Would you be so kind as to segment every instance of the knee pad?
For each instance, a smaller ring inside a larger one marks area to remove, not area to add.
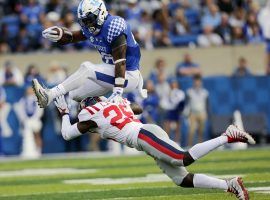
[[[188,166],[194,162],[195,161],[189,153],[190,152],[186,152],[184,153],[183,164],[184,166]]]
[[[184,177],[184,178],[180,185],[182,187],[190,187],[188,188],[193,187],[194,187],[193,181],[194,175],[195,174],[189,173]]]

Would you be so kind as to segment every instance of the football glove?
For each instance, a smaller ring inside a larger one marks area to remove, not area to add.
[[[42,32],[42,36],[47,39],[53,42],[57,42],[62,38],[63,34],[63,29],[59,27],[55,26],[51,27],[50,27],[46,29]]]
[[[120,87],[115,87],[114,86],[113,91],[112,95],[107,99],[107,102],[110,102],[118,104],[123,100],[122,97],[123,91],[124,89]]]
[[[62,95],[63,96],[56,97],[54,101],[55,105],[60,113],[61,115],[62,116],[66,114],[69,114],[69,109],[64,96]]]

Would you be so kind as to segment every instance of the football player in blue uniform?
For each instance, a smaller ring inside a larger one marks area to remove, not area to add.
[[[37,97],[40,107],[45,107],[55,98],[64,94],[69,93],[70,97],[76,101],[80,101],[86,97],[91,96],[100,96],[112,91],[112,95],[107,100],[113,102],[118,102],[123,92],[127,92],[138,89],[142,97],[146,98],[148,92],[142,89],[143,85],[143,80],[139,70],[140,53],[140,49],[138,44],[135,40],[130,27],[123,18],[117,16],[113,16],[109,14],[103,1],[101,0],[82,0],[77,9],[78,19],[81,26],[81,31],[71,31],[65,28],[56,26],[48,28],[42,32],[43,37],[53,42],[60,44],[66,44],[89,40],[94,47],[98,50],[102,58],[103,64],[94,64],[88,61],[82,63],[78,70],[70,76],[62,83],[50,89],[42,87],[36,79],[33,80],[33,87]]]

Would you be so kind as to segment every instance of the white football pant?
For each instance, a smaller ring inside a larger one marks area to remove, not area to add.
[[[151,156],[155,159],[157,164],[161,169],[165,173],[173,180],[175,184],[180,185],[185,176],[189,173],[183,165],[183,159],[185,151],[177,144],[173,141],[169,139],[168,134],[160,127],[156,125],[152,124],[144,124],[139,133],[138,138],[138,150],[146,152],[147,154]]]
[[[115,66],[113,65],[103,63],[101,64],[94,64],[90,62],[86,61],[87,62],[83,62],[78,70],[67,78],[62,84],[66,91],[69,92],[70,98],[71,98],[77,101],[80,101],[85,98],[91,96],[101,96],[111,91],[114,86],[115,72]],[[132,91],[136,89],[141,89],[143,84],[143,80],[139,70],[133,71],[126,71],[125,78],[126,80],[125,85],[124,92],[128,92]]]

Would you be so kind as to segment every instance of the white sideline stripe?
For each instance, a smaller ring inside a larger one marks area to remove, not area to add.
[[[97,169],[85,169],[67,168],[43,168],[39,169],[28,169],[9,171],[0,171],[0,178],[5,177],[12,177],[31,176],[49,176],[53,175],[70,174],[77,174],[90,173],[94,173],[98,171]]]
[[[119,178],[103,178],[83,179],[78,179],[64,180],[63,183],[68,184],[83,184],[102,185],[106,185],[121,184],[140,183],[144,183],[163,182],[171,182],[171,179],[164,174],[147,174],[147,175],[143,177],[139,177]],[[239,176],[243,177],[245,175],[211,175],[218,178],[229,178]]]

